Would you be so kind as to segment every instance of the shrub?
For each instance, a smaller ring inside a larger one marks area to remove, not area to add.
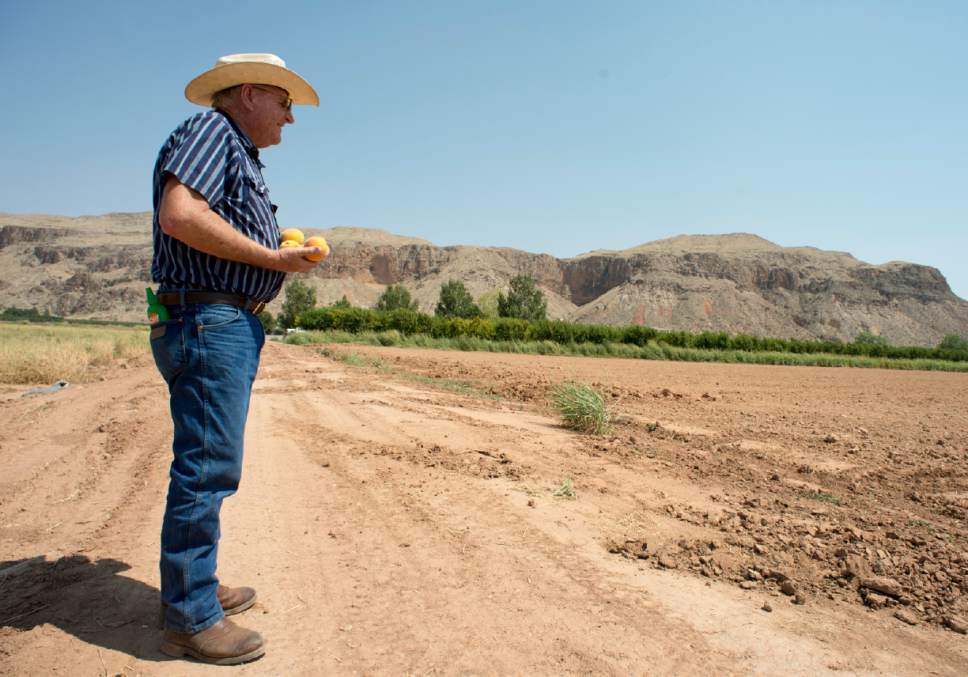
[[[692,344],[693,347],[704,349],[712,349],[723,350],[729,348],[729,338],[727,334],[720,332],[711,332],[705,331],[694,337]]]
[[[536,286],[536,282],[531,276],[519,275],[512,279],[507,296],[502,293],[498,294],[498,313],[500,317],[514,318],[531,321],[545,320],[547,304],[543,294]]]
[[[396,329],[377,333],[376,338],[380,345],[385,346],[395,346],[400,344],[402,337],[400,333]]]
[[[417,302],[411,299],[411,293],[402,285],[390,285],[379,298],[376,305],[376,310],[386,311],[390,311],[402,309],[416,311],[418,307]]]
[[[494,338],[499,341],[508,341],[515,340],[522,341],[526,339],[529,326],[528,322],[522,319],[502,318],[494,322]]]
[[[588,385],[575,383],[566,383],[555,387],[552,391],[552,401],[562,417],[566,426],[580,431],[601,434],[606,433],[609,427],[610,416],[604,399],[598,391]]]
[[[887,340],[883,337],[864,330],[856,336],[853,342],[855,345],[862,346],[888,346]]]
[[[426,334],[430,334],[433,326],[433,318],[426,315],[422,314],[411,308],[399,308],[390,312],[384,314],[382,319],[386,329],[394,329],[405,335],[409,335],[421,333]]]
[[[593,325],[543,320],[532,322],[515,318],[468,318],[426,315],[407,307],[387,312],[361,308],[328,307],[304,311],[296,317],[296,325],[308,330],[349,332],[354,334],[383,332],[394,330],[404,337],[424,335],[428,338],[445,340],[472,339],[491,343],[487,349],[498,351],[517,351],[513,343],[533,344],[529,351],[553,355],[549,342],[557,345],[570,354],[647,357],[651,359],[683,359],[681,351],[695,351],[696,359],[783,364],[803,363],[799,356],[811,356],[812,363],[822,362],[818,356],[841,359],[911,360],[968,362],[968,350],[956,349],[964,339],[953,335],[936,348],[887,345],[881,337],[874,337],[873,343],[863,334],[860,343],[843,343],[832,340],[820,341],[790,340],[742,335],[731,336],[720,332],[704,332],[696,335],[681,331],[658,331],[650,327]],[[750,359],[743,354],[769,354],[768,361]]]
[[[435,309],[435,315],[441,317],[447,317],[470,318],[479,317],[482,313],[461,281],[457,280],[450,280],[441,287],[438,303]]]
[[[941,350],[957,352],[968,352],[968,339],[956,334],[946,334],[938,344],[937,349]]]
[[[286,335],[284,342],[293,345],[307,345],[315,342],[314,338],[303,331],[302,333],[294,333]]]
[[[644,346],[656,337],[657,331],[650,327],[632,325],[624,328],[622,334],[621,342],[640,346]]]
[[[316,291],[300,280],[296,279],[285,286],[285,298],[278,320],[278,326],[284,329],[297,326],[297,319],[301,314],[314,309],[316,302]]]
[[[276,325],[276,320],[272,314],[268,311],[264,311],[258,315],[258,318],[263,327],[265,334],[271,334],[275,331]]]
[[[371,330],[376,313],[367,309],[359,308],[340,309],[332,308],[322,308],[306,312],[299,316],[298,326],[310,330],[335,330],[356,333]]]
[[[15,322],[19,321],[34,322],[51,322],[62,321],[64,318],[57,316],[51,315],[49,309],[45,309],[42,314],[35,308],[27,308],[9,307],[0,312],[0,320]]]
[[[492,290],[481,295],[477,300],[477,304],[481,312],[483,317],[490,318],[495,318],[499,317],[498,306],[498,298],[501,293],[497,290]]]

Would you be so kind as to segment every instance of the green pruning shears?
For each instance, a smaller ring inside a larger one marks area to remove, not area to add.
[[[150,288],[146,288],[147,310],[147,315],[150,323],[152,324],[168,320],[169,315],[166,307],[158,302],[156,295]]]

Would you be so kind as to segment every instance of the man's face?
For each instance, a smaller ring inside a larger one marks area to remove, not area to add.
[[[281,143],[282,126],[295,122],[291,110],[291,101],[286,90],[277,87],[266,85],[248,85],[251,89],[251,100],[253,104],[250,129],[247,129],[256,147],[263,148]]]

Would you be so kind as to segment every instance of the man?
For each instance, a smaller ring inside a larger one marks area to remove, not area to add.
[[[279,231],[262,173],[258,149],[280,143],[283,126],[294,123],[291,104],[319,105],[317,92],[278,57],[270,54],[238,54],[219,58],[215,66],[187,84],[185,95],[190,102],[213,108],[190,117],[171,134],[160,151],[153,173],[153,280],[159,284],[158,301],[167,307],[169,318],[152,326],[151,345],[156,364],[168,385],[174,430],[172,466],[161,538],[161,596],[165,627],[161,651],[176,657],[188,655],[209,663],[234,664],[257,658],[265,653],[265,642],[259,633],[239,627],[224,617],[249,609],[255,601],[255,590],[220,585],[216,573],[221,500],[237,491],[241,473],[244,429],[251,390],[265,336],[256,314],[277,295],[287,273],[309,271],[317,264],[303,257],[319,253],[317,247],[278,249]]]

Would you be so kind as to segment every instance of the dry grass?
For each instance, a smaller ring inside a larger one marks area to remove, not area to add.
[[[610,415],[604,399],[600,393],[589,385],[577,383],[565,383],[554,387],[551,393],[552,401],[563,419],[566,426],[581,431],[596,434],[603,434],[608,432],[610,424]]]
[[[76,325],[0,323],[0,383],[17,384],[49,384],[61,380],[80,382],[92,379],[94,368],[119,360],[145,354],[150,350],[146,327],[98,326],[80,326]]]

